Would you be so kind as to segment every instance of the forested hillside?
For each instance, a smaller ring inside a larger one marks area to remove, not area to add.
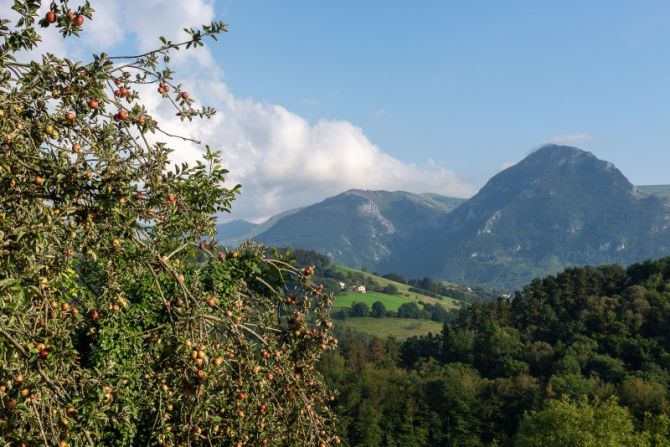
[[[670,258],[628,267],[608,266],[573,269],[531,283],[512,298],[464,307],[455,323],[445,325],[441,334],[412,338],[401,344],[394,340],[367,339],[353,333],[341,334],[341,349],[322,362],[321,369],[331,383],[342,391],[339,398],[341,423],[351,445],[380,446],[488,445],[553,446],[670,445],[668,385],[670,380]]]

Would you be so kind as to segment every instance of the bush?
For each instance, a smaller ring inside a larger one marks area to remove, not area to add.
[[[349,312],[349,316],[354,317],[366,317],[370,315],[370,309],[366,302],[358,302],[353,304]]]
[[[417,304],[413,302],[407,302],[409,303],[404,303],[399,306],[397,313],[397,318],[406,318],[419,319],[421,315],[421,311]]]
[[[386,294],[394,295],[398,294],[398,290],[396,286],[392,284],[389,284],[384,287],[383,286],[382,292]]]
[[[370,316],[376,318],[383,318],[387,316],[387,311],[384,304],[380,301],[375,301],[372,305],[372,309],[370,313]]]

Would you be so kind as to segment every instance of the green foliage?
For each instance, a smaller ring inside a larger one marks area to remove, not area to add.
[[[335,297],[335,307],[349,308],[358,302],[362,302],[370,306],[377,301],[383,303],[387,310],[396,311],[402,304],[412,302],[409,298],[396,295],[391,295],[375,292],[362,293],[356,292],[346,292]]]
[[[383,302],[379,301],[375,301],[372,305],[370,316],[376,318],[383,318],[387,315],[387,311],[385,306]]]
[[[35,25],[38,1],[15,0],[13,9],[20,14],[17,22],[2,20],[0,62],[0,289],[0,445],[117,446],[156,445],[312,445],[337,443],[329,408],[330,397],[314,368],[320,355],[337,344],[330,331],[329,306],[332,299],[311,281],[313,271],[297,269],[253,243],[229,253],[210,242],[217,213],[228,211],[240,187],[227,188],[219,154],[207,147],[196,165],[169,166],[170,148],[156,137],[165,134],[140,101],[138,85],[157,84],[160,95],[187,126],[190,119],[210,117],[215,111],[197,105],[174,79],[168,64],[172,52],[202,45],[204,37],[214,37],[227,29],[221,21],[188,32],[188,40],[177,44],[163,39],[160,48],[138,56],[115,58],[100,53],[89,62],[78,62],[50,55],[29,63],[15,62],[15,51],[34,48],[40,37]],[[93,12],[87,2],[72,11],[66,0],[53,2],[39,25],[57,27],[64,37],[76,35]]]
[[[421,317],[421,311],[416,303],[412,302],[408,302],[400,305],[398,308],[397,314],[399,318],[412,318],[416,319]]]
[[[398,288],[394,285],[392,284],[388,284],[388,285],[383,287],[382,292],[386,294],[393,295],[398,294],[399,292]]]
[[[368,417],[371,433],[386,433],[373,445],[386,446],[396,445],[389,439],[401,439],[409,445],[588,446],[668,446],[670,442],[668,389],[670,385],[670,335],[666,329],[670,321],[670,258],[631,266],[627,269],[615,266],[573,269],[533,282],[512,298],[473,304],[462,309],[458,318],[444,325],[442,332],[408,338],[398,346],[394,340],[386,340],[384,357],[371,350],[372,342],[359,335],[343,332],[340,354],[329,354],[342,366],[336,383],[325,368],[322,373],[341,391],[339,414],[349,418],[342,428],[352,446],[368,435],[360,431],[359,417]],[[369,413],[373,410],[352,397],[365,386],[376,387],[369,381],[386,376],[393,377],[385,402],[376,402],[375,411],[381,408],[387,419],[379,420]],[[394,319],[368,319],[381,322]]]
[[[370,315],[370,307],[364,302],[355,302],[351,307],[348,314],[352,317],[366,317]]]
[[[548,402],[546,409],[532,414],[526,415],[521,422],[515,446],[520,447],[543,447],[549,445],[557,447],[570,447],[574,446],[593,447],[608,447],[612,446],[633,447],[648,446],[647,434],[639,434],[635,432],[633,417],[626,409],[618,405],[615,399],[602,402],[589,403],[585,398],[575,402],[561,400]]]

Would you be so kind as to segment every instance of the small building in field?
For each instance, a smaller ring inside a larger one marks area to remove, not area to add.
[[[353,289],[354,292],[362,293],[366,293],[366,287],[363,285],[357,285],[359,286],[354,286]]]

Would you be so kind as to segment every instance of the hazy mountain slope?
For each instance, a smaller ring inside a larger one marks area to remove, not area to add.
[[[308,248],[329,255],[336,262],[355,267],[365,265],[377,268],[381,266],[395,266],[400,258],[404,264],[407,247],[413,246],[418,239],[417,234],[430,227],[435,227],[452,208],[429,197],[403,192],[351,190],[303,209],[281,219],[270,228],[257,236],[256,240],[270,245],[284,247]]]
[[[444,205],[452,210],[459,206],[463,203],[467,201],[467,199],[457,198],[445,196],[439,194],[431,193],[424,193],[419,195],[421,196],[429,198]]]
[[[228,239],[237,238],[243,236],[249,232],[257,224],[244,220],[234,220],[229,222],[218,224],[216,228],[217,230],[217,235],[222,239]]]
[[[446,216],[439,230],[426,236],[436,247],[424,267],[427,273],[455,281],[484,284],[500,287],[515,287],[537,276],[557,271],[568,265],[612,263],[629,263],[650,257],[660,257],[670,253],[670,226],[667,204],[659,196],[640,194],[636,189],[613,164],[597,159],[593,154],[571,147],[548,145],[533,153],[516,165],[494,176],[475,196]]]
[[[288,210],[275,215],[260,224],[251,224],[247,231],[230,236],[226,234],[227,226],[229,224],[221,224],[217,225],[217,232],[219,240],[226,246],[231,247],[235,247],[247,240],[254,239],[260,234],[266,231],[282,219],[302,210],[304,208],[297,208]]]

